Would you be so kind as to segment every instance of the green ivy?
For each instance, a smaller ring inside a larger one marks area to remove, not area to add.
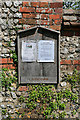
[[[18,58],[16,52],[11,50],[10,53],[12,54],[11,58],[13,59],[15,65],[16,64],[17,66],[18,62]]]
[[[73,94],[73,92],[68,89],[63,90],[58,92],[58,93],[52,90],[53,88],[54,90],[54,85],[38,84],[40,85],[27,85],[29,89],[28,90],[27,92],[29,96],[28,95],[26,102],[25,100],[26,104],[26,109],[27,107],[29,111],[31,111],[35,109],[36,111],[37,113],[38,111],[39,116],[41,113],[44,117],[48,118],[51,114],[52,115],[54,119],[55,118],[57,117],[53,111],[56,111],[57,113],[57,110],[65,110],[67,101],[66,102],[62,102],[62,99],[70,100],[70,102],[76,102],[78,98],[77,94],[75,94],[77,95]],[[67,113],[63,112],[58,114],[59,116],[59,118],[64,118],[66,114]],[[22,102],[24,101],[24,97],[22,95],[20,98]],[[37,111],[37,107],[39,108]],[[40,106],[37,106],[38,105]]]
[[[66,82],[67,80],[71,85],[72,88],[76,87],[76,84],[77,86],[80,82],[80,73],[75,69],[72,74],[73,75],[69,74],[64,78]]]
[[[13,77],[11,74],[12,73],[10,73],[8,68],[2,68],[2,72],[1,76],[2,82],[1,80],[2,86],[3,88],[4,86],[6,90],[7,88],[10,89],[11,83],[18,81],[17,80],[16,73]]]
[[[25,98],[22,96],[20,96],[19,101],[20,102],[22,102],[20,103],[24,102]]]

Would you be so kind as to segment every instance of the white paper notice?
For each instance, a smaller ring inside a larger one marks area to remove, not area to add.
[[[54,41],[50,40],[40,40],[38,43],[38,62],[54,62]]]
[[[22,60],[23,62],[27,62],[36,61],[36,43],[31,42],[31,43],[23,41],[22,42]]]

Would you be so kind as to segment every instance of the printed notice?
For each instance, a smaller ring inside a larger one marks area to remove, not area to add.
[[[38,62],[54,62],[54,41],[50,40],[40,40],[38,43]]]
[[[23,62],[27,62],[36,61],[36,43],[31,42],[31,43],[23,41],[22,42],[22,60]]]

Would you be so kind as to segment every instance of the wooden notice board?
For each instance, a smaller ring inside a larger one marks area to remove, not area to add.
[[[18,33],[18,40],[17,38],[18,44],[18,76],[19,82],[20,84],[35,83],[56,83],[56,85],[59,81],[60,66],[59,59],[59,46],[60,48],[59,41],[59,32],[51,29],[45,28],[41,26],[39,27],[34,27],[26,30],[20,31]]]

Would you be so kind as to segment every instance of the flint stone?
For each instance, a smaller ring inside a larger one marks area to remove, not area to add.
[[[9,18],[13,18],[13,14],[11,12],[9,15]]]
[[[71,48],[73,47],[69,48],[69,52],[71,53],[75,53],[75,48]]]
[[[66,54],[68,53],[68,49],[66,48],[65,48],[61,50],[61,53]]]
[[[14,23],[17,24],[19,20],[18,19],[14,19]]]
[[[10,92],[6,92],[5,95],[7,97],[11,96],[10,95]]]
[[[5,57],[5,55],[3,54],[1,54],[0,57]]]
[[[16,89],[14,87],[10,87],[11,91],[15,91]]]
[[[74,58],[74,55],[69,55],[68,58]]]
[[[67,37],[66,39],[67,43],[69,41],[69,37]]]
[[[77,48],[75,51],[75,52],[80,53],[80,48]]]
[[[15,13],[14,16],[14,18],[22,18],[22,14],[20,13]]]
[[[2,44],[0,41],[0,46],[1,48]]]
[[[8,32],[6,31],[3,32],[4,36],[8,36]]]
[[[63,16],[64,21],[76,21],[77,19],[77,17],[75,16]]]
[[[26,103],[23,103],[22,106],[24,108],[26,108]]]
[[[61,82],[61,86],[64,87],[67,85],[66,82]]]
[[[12,2],[10,1],[6,1],[5,3],[7,7],[11,7],[12,6]]]
[[[0,14],[2,10],[1,9],[0,7]]]
[[[21,96],[21,92],[16,92],[16,94],[19,98]]]
[[[0,36],[0,41],[2,41],[2,38]]]
[[[15,43],[13,42],[11,42],[11,46],[14,47],[15,45]]]
[[[7,98],[6,97],[5,102],[11,102],[14,101],[10,98]]]
[[[3,12],[8,13],[9,12],[9,8],[2,8]]]
[[[76,89],[74,87],[72,90],[73,93],[76,93]]]
[[[6,106],[2,104],[1,107],[3,109],[7,108],[6,107]]]
[[[14,1],[14,7],[17,7],[22,4],[22,1]]]
[[[5,14],[2,14],[2,18],[7,18],[7,14],[3,13]]]
[[[11,92],[12,98],[15,99],[17,98],[16,94],[13,92]]]
[[[5,53],[9,52],[9,49],[5,48],[3,48],[2,51],[2,53]]]
[[[5,92],[1,92],[2,96],[5,96]]]
[[[0,18],[0,23],[1,25],[5,25],[6,27],[6,19],[4,19],[4,20]]]
[[[15,108],[13,106],[8,104],[7,107],[11,108],[11,109]]]
[[[11,47],[11,50],[14,51],[15,51],[15,47]],[[11,54],[10,54],[11,56],[13,55]]]
[[[1,28],[4,30],[8,27],[4,25],[1,25]]]
[[[0,96],[0,103],[3,102],[3,98],[4,97]]]
[[[37,119],[38,117],[38,115],[36,114],[32,114],[31,117],[33,119]]]
[[[67,111],[66,114],[71,115],[71,111]]]
[[[13,26],[13,19],[10,19],[8,22],[9,27],[10,26]]]
[[[14,31],[13,29],[10,33],[11,35],[15,35],[16,33],[15,29]]]
[[[11,56],[9,54],[5,54],[6,58],[7,57]]]
[[[21,105],[15,105],[15,108],[17,108],[21,107]]]
[[[3,22],[3,21],[0,17],[0,26]]]
[[[79,109],[79,105],[75,105],[75,110],[78,110]]]
[[[19,10],[16,8],[12,7],[10,8],[12,12],[17,12]]]

